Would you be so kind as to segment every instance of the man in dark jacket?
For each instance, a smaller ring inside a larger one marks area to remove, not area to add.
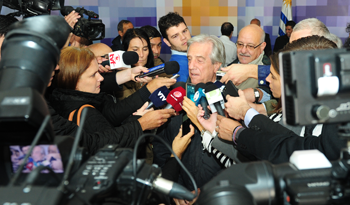
[[[119,22],[117,27],[119,35],[112,41],[111,49],[114,51],[121,50],[123,50],[122,42],[124,34],[125,34],[128,29],[133,29],[134,27],[132,23],[128,20],[123,20]]]
[[[217,37],[200,34],[189,40],[188,43],[189,47],[187,55],[189,63],[188,66],[190,79],[193,84],[212,82],[216,82],[216,72],[225,62],[225,56],[223,55],[224,47],[223,43]],[[204,150],[202,144],[201,131],[196,128],[195,133],[191,140],[191,142],[182,157],[182,161],[194,178],[198,186],[201,187],[216,175],[224,167],[214,155],[206,150]],[[158,130],[158,135],[162,137],[169,145],[171,145],[182,124],[184,135],[188,132],[189,125],[191,122],[185,113],[180,113],[179,115],[171,118],[162,126]],[[163,166],[165,162],[170,155],[170,153],[160,142],[155,140],[153,143],[154,158],[154,162],[160,166]],[[194,188],[189,178],[182,169],[179,178],[179,182],[192,191]],[[217,54],[212,57],[212,53]]]
[[[293,30],[293,29],[296,24],[294,21],[288,21],[286,24],[286,29],[285,27],[286,34],[282,36],[280,36],[276,39],[274,47],[273,52],[277,52],[283,48],[288,42],[289,44],[289,39]]]

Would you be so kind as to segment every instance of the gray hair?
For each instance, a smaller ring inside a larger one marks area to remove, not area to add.
[[[308,18],[306,19],[305,19],[296,24],[294,28],[293,27],[293,32],[299,31],[302,30],[310,30],[311,34],[311,35],[315,35],[322,36],[328,38],[329,38],[330,33],[328,29],[323,22],[315,18]]]
[[[261,36],[260,43],[265,42],[265,35],[266,35],[264,31],[262,29],[262,35]]]
[[[212,62],[212,64],[219,63],[225,64],[225,51],[224,46],[222,42],[217,36],[204,34],[200,34],[198,35],[193,37],[187,42],[188,46],[188,50],[191,45],[192,44],[196,42],[199,43],[203,43],[210,42],[212,45],[212,51],[210,55],[210,58]]]
[[[333,41],[337,46],[338,48],[342,48],[343,43],[342,42],[340,38],[334,34],[332,33],[330,33],[328,39],[329,37],[329,40]]]

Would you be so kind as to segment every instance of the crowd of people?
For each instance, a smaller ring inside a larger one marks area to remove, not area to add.
[[[287,162],[294,150],[319,149],[331,161],[339,158],[341,148],[347,146],[345,142],[337,137],[335,125],[295,127],[284,124],[281,118],[283,111],[281,103],[281,77],[279,73],[279,53],[287,51],[330,49],[341,47],[338,37],[332,35],[324,24],[316,18],[305,19],[297,23],[291,21],[286,24],[286,35],[278,37],[272,51],[270,37],[262,30],[259,19],[254,19],[246,26],[239,31],[237,42],[230,42],[235,27],[229,22],[224,22],[221,27],[222,37],[204,34],[192,36],[184,18],[177,13],[171,12],[159,19],[158,26],[159,31],[154,27],[146,25],[135,29],[131,21],[123,20],[117,25],[119,36],[115,38],[110,46],[100,43],[85,45],[71,34],[65,47],[61,51],[60,60],[52,75],[46,97],[56,135],[76,135],[79,123],[79,110],[84,106],[88,111],[80,145],[86,147],[91,156],[106,144],[119,144],[119,146],[133,148],[137,139],[145,132],[155,133],[172,146],[176,154],[193,176],[199,188],[203,186],[223,169],[238,163],[260,160],[267,160],[275,164]],[[212,112],[209,119],[204,119],[204,108],[185,97],[183,103],[183,111],[177,113],[172,109],[147,109],[149,96],[159,88],[165,86],[169,88],[178,81],[195,84],[217,82],[216,71],[222,71],[226,74],[219,80],[224,84],[231,80],[239,90],[239,97],[228,97],[225,106],[225,117]],[[148,163],[154,163],[164,168],[163,173],[169,178],[180,183],[192,191],[194,187],[189,177],[178,166],[169,150],[159,141],[147,138],[143,143],[144,150],[139,153],[138,157],[146,159]],[[148,69],[165,62],[160,57],[162,41],[171,48],[171,61],[177,61],[180,67],[178,80],[170,79],[168,75],[161,75],[154,78],[148,77],[137,77],[141,72],[145,73]],[[130,67],[111,70],[109,66],[101,66],[102,61],[108,60],[105,55],[117,50],[134,51],[140,56],[138,62]],[[34,165],[51,159],[52,155],[40,146],[36,146],[30,157]],[[13,147],[13,159],[17,167],[21,156],[26,153],[23,148]],[[68,24],[73,28],[79,17],[74,11],[65,18]],[[191,204],[192,202],[174,199],[175,204]],[[51,160],[51,168],[63,169],[61,167]],[[7,31],[1,33],[2,40]],[[37,160],[35,154],[42,156]],[[8,25],[15,21],[8,20]]]

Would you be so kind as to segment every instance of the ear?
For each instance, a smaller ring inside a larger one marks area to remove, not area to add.
[[[168,45],[170,48],[171,46],[171,45],[169,41],[165,38],[163,38],[164,43]]]
[[[122,38],[122,33],[123,35],[122,31],[118,31],[118,33]]]
[[[223,63],[217,62],[214,64],[214,72],[216,76],[216,72],[219,71],[220,68],[222,64]]]
[[[263,42],[260,47],[262,48],[260,48],[262,53],[263,50],[264,52],[264,50],[266,46],[266,42]]]

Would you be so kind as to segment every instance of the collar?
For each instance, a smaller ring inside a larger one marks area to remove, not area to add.
[[[182,52],[174,50],[171,49],[172,55],[178,55],[187,56],[187,52]]]

